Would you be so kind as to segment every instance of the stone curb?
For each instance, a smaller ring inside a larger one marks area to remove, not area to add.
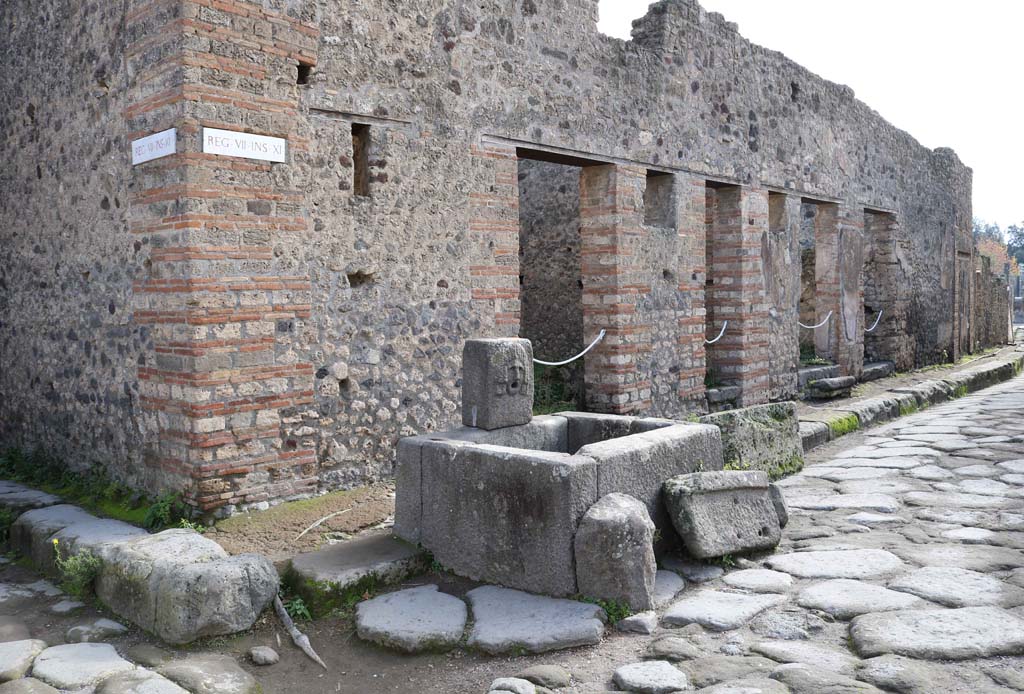
[[[959,398],[971,393],[1013,379],[1024,367],[1024,353],[1019,351],[996,362],[970,367],[935,380],[931,380],[908,386],[899,387],[874,397],[859,399],[823,410],[813,418],[801,418],[800,423],[800,433],[805,453],[851,432],[898,418],[939,403]]]
[[[43,573],[57,574],[55,546],[64,560],[86,551],[100,559],[101,566],[94,582],[95,595],[114,613],[172,644],[181,645],[203,637],[232,634],[249,629],[278,592],[279,579],[273,564],[263,556],[251,554],[231,556],[217,544],[192,530],[173,529],[153,534],[122,521],[98,518],[52,495],[28,509],[25,499],[39,501],[41,493],[24,485],[0,480],[0,507],[17,516],[10,528],[9,544]]]

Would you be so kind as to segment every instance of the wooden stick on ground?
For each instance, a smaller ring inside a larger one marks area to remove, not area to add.
[[[279,595],[274,598],[274,607],[278,616],[291,636],[294,643],[310,658],[321,666],[326,670],[328,669],[325,663],[318,655],[312,647],[308,637],[297,628],[284,606]]]
[[[307,533],[333,517],[339,516],[352,510],[352,508],[342,510],[332,513],[318,520],[300,533],[295,539],[296,541],[302,538]]]

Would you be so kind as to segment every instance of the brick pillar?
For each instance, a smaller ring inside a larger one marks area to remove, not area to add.
[[[140,232],[152,235],[151,274],[137,284],[137,319],[152,325],[154,359],[139,371],[148,408],[156,413],[161,430],[161,464],[185,487],[186,499],[204,511],[258,504],[274,499],[313,492],[318,484],[315,441],[304,434],[303,417],[313,401],[313,367],[295,347],[310,310],[309,268],[301,259],[275,253],[276,239],[300,237],[308,227],[303,190],[294,186],[290,164],[202,154],[201,132],[204,125],[288,139],[289,162],[304,157],[308,148],[300,130],[296,76],[298,65],[316,63],[317,30],[284,14],[243,2],[184,1],[177,26],[185,35],[183,84],[170,96],[156,93],[154,107],[168,99],[180,99],[182,107],[176,119],[180,155],[164,165],[177,167],[168,184],[141,192],[133,200],[133,210],[147,218]],[[233,51],[205,52],[211,43]]]
[[[691,411],[706,411],[707,407],[705,396],[705,330],[706,310],[705,306],[706,254],[706,184],[705,179],[684,174],[677,174],[678,203],[677,207],[678,223],[677,229],[681,240],[680,255],[679,288],[689,309],[677,319],[680,357],[679,388],[679,399]]]
[[[766,402],[768,394],[768,320],[762,254],[768,227],[768,198],[766,190],[734,186],[708,187],[708,248],[707,319],[705,333],[708,340],[716,339],[726,319],[729,323],[720,340],[707,348],[709,366],[723,385],[737,386],[742,390],[737,403],[743,407]]]
[[[519,215],[518,160],[515,147],[494,143],[484,143],[471,148],[473,178],[477,188],[469,194],[469,225],[472,253],[469,269],[473,304],[482,324],[479,335],[487,337],[517,337],[520,326],[519,248]]]
[[[832,315],[828,323],[815,331],[817,355],[830,359],[840,366],[841,373],[859,378],[863,368],[864,342],[863,288],[864,249],[863,212],[859,209],[832,204],[820,204],[815,221],[817,277],[817,323],[831,311]]]
[[[587,356],[585,370],[585,394],[587,405],[591,410],[621,414],[643,412],[651,405],[651,383],[639,364],[650,351],[650,328],[637,313],[638,299],[651,292],[649,277],[638,264],[638,252],[643,240],[643,194],[646,183],[646,169],[632,166],[602,165],[581,168],[580,185],[581,256],[583,287],[584,339],[589,344],[603,328],[608,332],[603,342]]]

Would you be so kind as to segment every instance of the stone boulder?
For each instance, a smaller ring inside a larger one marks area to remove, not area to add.
[[[657,568],[653,547],[655,526],[648,513],[645,504],[625,494],[613,493],[603,497],[584,514],[574,540],[574,548],[577,582],[580,593],[589,597],[620,602],[636,612],[654,609],[653,594]]]
[[[716,471],[686,474],[672,478],[664,483],[664,500],[674,525],[690,555],[699,558],[715,557],[755,550],[768,549],[777,545],[781,538],[780,522],[769,486],[768,475],[763,472]]]
[[[115,612],[171,644],[184,644],[202,637],[230,634],[248,629],[277,593],[279,581],[276,570],[267,558],[257,555],[230,556],[217,544],[190,530],[174,529],[121,542],[110,547],[96,583],[97,596]]]

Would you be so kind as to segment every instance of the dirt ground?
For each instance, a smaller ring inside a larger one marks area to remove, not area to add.
[[[268,557],[277,565],[299,553],[312,551],[333,540],[344,540],[361,531],[378,525],[388,520],[394,512],[394,482],[386,482],[353,490],[335,492],[311,499],[285,503],[265,511],[240,514],[217,523],[205,533],[207,537],[218,543],[231,554],[258,553]],[[331,514],[335,515],[301,537],[304,530]]]

